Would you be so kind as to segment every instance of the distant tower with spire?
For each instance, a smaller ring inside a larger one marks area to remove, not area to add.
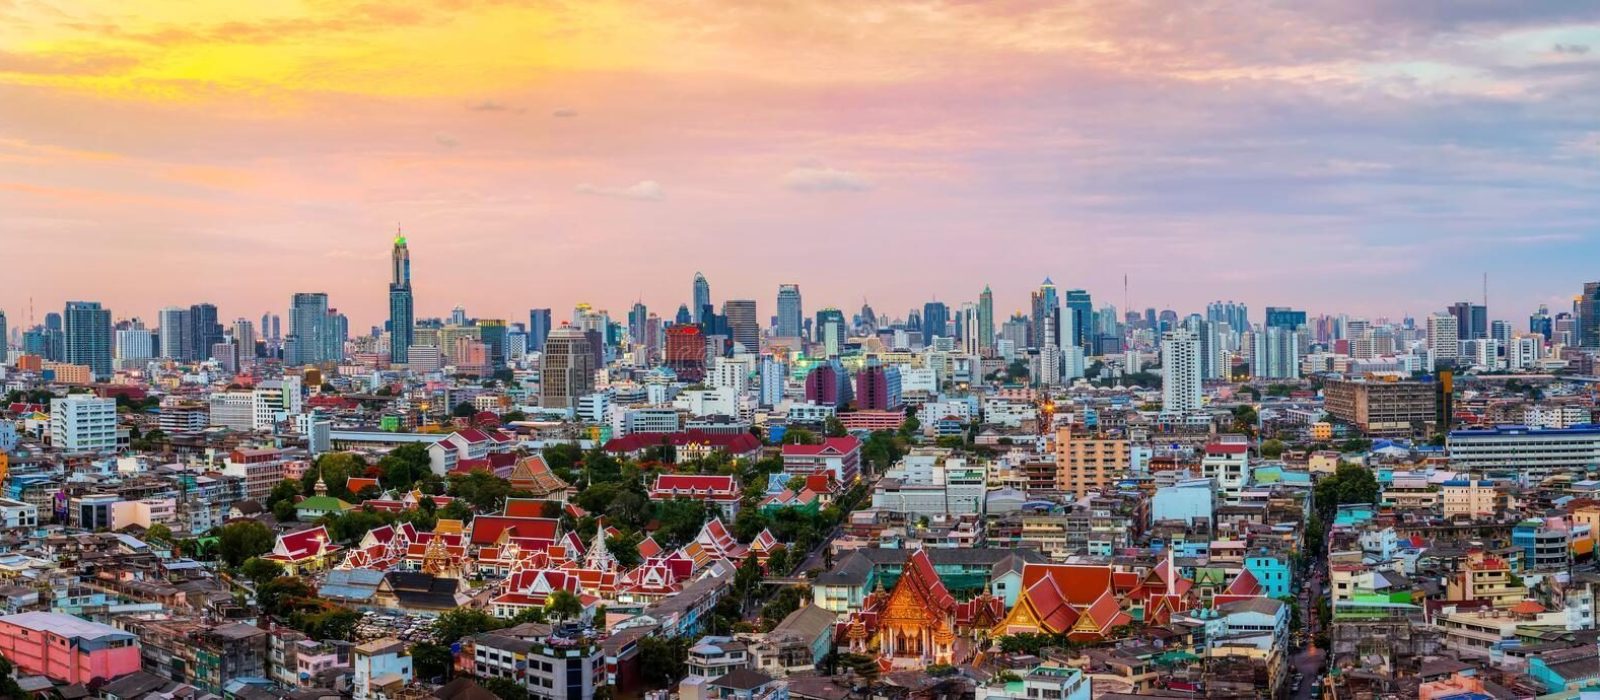
[[[414,340],[414,310],[410,274],[410,257],[406,239],[398,225],[391,255],[392,277],[389,289],[391,362],[401,364],[409,363],[409,349]]]

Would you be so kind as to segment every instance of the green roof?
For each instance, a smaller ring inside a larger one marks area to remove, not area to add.
[[[348,510],[354,507],[351,503],[329,496],[314,496],[305,499],[296,504],[296,511],[324,511],[328,512]]]

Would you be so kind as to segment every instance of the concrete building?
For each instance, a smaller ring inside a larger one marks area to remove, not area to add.
[[[406,644],[394,638],[384,638],[361,644],[355,647],[352,659],[353,672],[352,693],[353,700],[396,700],[399,696],[399,691],[411,682],[413,677],[413,663]]]
[[[594,350],[587,335],[582,330],[564,325],[549,333],[544,353],[541,358],[539,406],[547,408],[575,409],[579,398],[593,392],[595,376]]]
[[[1130,444],[1127,438],[1105,435],[1075,435],[1070,426],[1057,429],[1055,440],[1056,489],[1082,497],[1090,491],[1105,492],[1114,486],[1115,482],[1125,476],[1130,466]]]
[[[1377,437],[1408,437],[1422,432],[1426,426],[1436,420],[1436,384],[1426,382],[1355,379],[1324,382],[1324,408],[1333,417],[1353,425],[1366,435]]]
[[[100,398],[86,394],[75,394],[67,397],[51,399],[50,441],[54,447],[70,452],[106,452],[115,450],[117,443],[117,417],[115,400],[108,398]]]
[[[1162,413],[1172,415],[1190,413],[1202,408],[1202,372],[1199,339],[1192,333],[1184,328],[1164,333],[1161,343],[1162,369]]]
[[[20,675],[42,675],[62,684],[85,684],[113,679],[140,670],[141,664],[139,645],[136,636],[111,626],[88,621],[72,615],[47,612],[29,612],[0,617],[0,653],[15,666]]]
[[[1554,474],[1581,473],[1600,463],[1600,427],[1587,426],[1563,429],[1543,429],[1520,426],[1500,426],[1487,429],[1457,430],[1449,433],[1446,446],[1451,466],[1455,470],[1482,473],[1503,473],[1534,483]]]

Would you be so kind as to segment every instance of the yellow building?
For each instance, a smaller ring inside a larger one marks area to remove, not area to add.
[[[1312,453],[1308,458],[1307,469],[1312,474],[1335,474],[1340,461],[1340,453],[1333,451],[1324,450]]]
[[[1074,435],[1070,428],[1060,428],[1056,434],[1055,451],[1056,473],[1056,489],[1080,496],[1092,490],[1107,491],[1128,471],[1130,464],[1130,448],[1127,438],[1115,438],[1102,435],[1094,436]]]
[[[1441,496],[1442,512],[1446,518],[1457,517],[1477,517],[1498,515],[1507,507],[1504,493],[1494,481],[1466,479],[1444,482],[1441,486]]]
[[[1332,439],[1333,435],[1332,424],[1324,421],[1325,422],[1318,422],[1312,425],[1310,433],[1313,440],[1322,441],[1327,441]]]
[[[1495,608],[1508,608],[1524,600],[1529,591],[1515,579],[1507,562],[1480,550],[1471,551],[1459,571],[1447,579],[1447,601],[1486,600]]]

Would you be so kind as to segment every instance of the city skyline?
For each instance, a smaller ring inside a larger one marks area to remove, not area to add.
[[[640,295],[653,307],[686,302],[683,278],[698,268],[715,282],[717,297],[770,301],[777,282],[800,283],[810,304],[912,309],[931,296],[965,302],[991,283],[1000,315],[1016,309],[1044,276],[1120,303],[1122,275],[1131,277],[1133,306],[1175,307],[1181,299],[1217,297],[1363,315],[1416,315],[1478,295],[1480,274],[1491,274],[1491,307],[1512,311],[1559,304],[1591,276],[1600,148],[1600,7],[1583,4],[1281,7],[1237,2],[1215,7],[812,4],[727,11],[711,2],[667,10],[601,2],[570,12],[510,4],[459,15],[430,5],[234,7],[156,4],[67,7],[21,4],[0,10],[0,100],[8,106],[0,153],[0,239],[43,251],[43,241],[73,240],[72,254],[40,255],[16,269],[0,304],[16,320],[67,299],[95,299],[128,316],[205,298],[225,310],[281,310],[293,291],[321,290],[363,327],[384,314],[388,230],[403,221],[416,249],[418,316],[433,316],[457,304],[512,318],[521,307],[567,308],[581,300],[620,314]],[[786,255],[825,252],[827,267],[806,272]],[[117,129],[71,115],[117,113]],[[162,269],[128,284],[126,269]]]

